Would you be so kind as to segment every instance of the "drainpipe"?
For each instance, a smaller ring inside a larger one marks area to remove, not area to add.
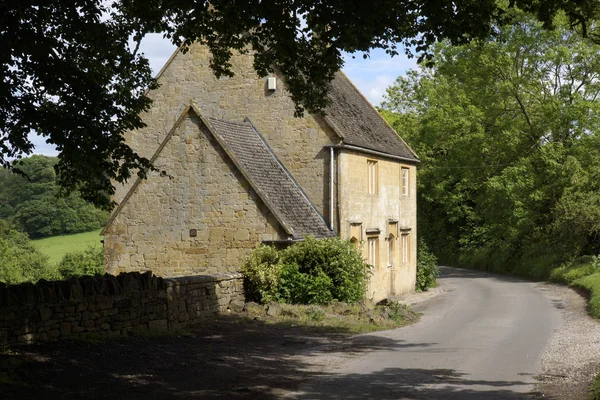
[[[334,150],[333,145],[330,149],[330,229],[334,232]]]

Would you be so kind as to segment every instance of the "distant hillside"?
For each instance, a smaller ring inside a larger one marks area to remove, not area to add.
[[[86,232],[102,227],[108,218],[108,213],[97,208],[81,199],[77,193],[73,193],[69,196],[64,198],[58,198],[59,189],[56,183],[56,174],[53,167],[57,162],[57,158],[38,155],[34,155],[18,162],[15,166],[24,172],[28,177],[20,176],[0,167],[0,219],[8,219],[21,230],[28,233],[31,238],[37,238],[67,234]]]

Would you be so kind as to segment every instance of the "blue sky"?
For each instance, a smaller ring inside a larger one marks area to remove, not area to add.
[[[404,54],[391,58],[382,50],[373,50],[368,59],[363,59],[362,54],[357,54],[355,60],[349,55],[345,56],[345,65],[342,69],[357,87],[373,105],[379,105],[387,87],[391,85],[398,76],[402,75],[408,70],[416,67],[416,59],[408,59]],[[174,46],[159,34],[147,35],[140,47],[141,51],[148,57],[153,73],[157,74],[175,50]],[[35,153],[55,156],[57,154],[53,146],[46,144],[43,138],[36,136],[29,137],[36,146]]]

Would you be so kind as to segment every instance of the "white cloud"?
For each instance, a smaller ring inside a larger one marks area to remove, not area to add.
[[[34,153],[49,156],[57,156],[58,153],[54,145],[46,143],[46,139],[40,136],[35,133],[30,133],[27,138],[35,145]]]
[[[383,50],[379,49],[371,51],[370,58],[363,59],[361,55],[356,55],[353,60],[350,54],[344,55],[345,63],[343,70],[357,87],[373,105],[379,105],[381,102],[386,89],[394,82],[397,77],[403,75],[409,70],[417,67],[416,59],[410,59],[403,54],[391,58]]]
[[[150,66],[154,75],[156,75],[166,63],[176,49],[176,47],[167,39],[163,38],[162,34],[149,34],[144,37],[140,45],[140,51],[143,52],[150,62]]]

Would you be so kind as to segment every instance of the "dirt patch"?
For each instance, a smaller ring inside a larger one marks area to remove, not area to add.
[[[253,398],[259,399],[277,398],[303,381],[327,374],[327,370],[344,359],[332,354],[343,352],[345,358],[389,346],[385,338],[363,335],[358,339],[351,336],[356,327],[341,323],[337,326],[318,326],[325,323],[318,308],[307,308],[308,320],[301,325],[295,324],[289,310],[283,309],[275,316],[268,316],[268,306],[264,312],[255,310],[253,315],[237,314],[223,316],[180,334],[171,334],[159,337],[138,337],[99,341],[71,341],[34,345],[6,351],[0,357],[0,391],[3,399],[42,398],[130,399]],[[331,318],[331,309],[324,308],[323,317]],[[376,313],[367,318],[381,319],[381,313]],[[368,320],[359,323],[374,324]],[[312,326],[305,326],[312,319]]]

